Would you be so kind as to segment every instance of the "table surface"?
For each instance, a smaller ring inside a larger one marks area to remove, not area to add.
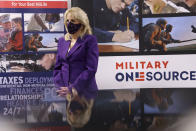
[[[98,45],[99,49],[99,52],[138,52],[139,50],[132,48],[127,47],[119,45]],[[139,38],[139,36],[137,35],[135,35],[135,39],[138,40]]]
[[[99,49],[99,52],[136,52],[139,50],[131,48],[118,45],[98,45]]]

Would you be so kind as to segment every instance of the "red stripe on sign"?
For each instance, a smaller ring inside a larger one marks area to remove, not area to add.
[[[136,81],[144,81],[144,79],[136,79]]]
[[[71,131],[71,127],[69,126],[61,126],[63,127],[57,126],[53,126],[55,127],[38,127],[30,128],[26,128],[25,131],[58,131],[56,130],[61,131]]]
[[[0,1],[0,8],[67,8],[67,1]]]
[[[140,78],[144,78],[144,75],[141,75]]]
[[[140,72],[140,74],[144,74],[144,72]]]

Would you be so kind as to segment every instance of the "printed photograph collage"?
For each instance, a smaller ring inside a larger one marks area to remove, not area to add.
[[[194,131],[194,128],[187,130],[188,128],[194,126],[196,111],[195,107],[196,105],[195,97],[196,90],[195,85],[185,88],[177,87],[173,88],[163,87],[154,88],[154,86],[146,88],[140,87],[136,88],[126,87],[115,89],[111,87],[101,87],[98,91],[98,95],[89,114],[89,118],[88,124],[81,128],[72,129],[67,122],[67,118],[66,113],[67,109],[66,100],[58,95],[53,80],[53,72],[56,61],[56,56],[59,38],[64,37],[66,30],[64,26],[64,12],[71,7],[79,7],[87,13],[93,34],[97,39],[99,51],[99,58],[120,56],[124,57],[157,56],[161,55],[165,56],[170,55],[183,55],[196,54],[196,0],[64,0],[68,3],[66,8],[45,8],[41,9],[31,8],[1,8],[0,11],[0,117],[10,121],[20,126],[25,127],[25,131],[39,131],[43,130],[50,131],[149,131]],[[102,82],[110,86],[110,78]],[[101,68],[109,65],[100,64]],[[101,74],[108,74],[105,70]],[[74,103],[71,106],[78,108]]]

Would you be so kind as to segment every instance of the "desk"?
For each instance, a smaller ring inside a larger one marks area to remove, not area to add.
[[[138,50],[133,48],[126,47],[119,45],[98,45],[99,49],[99,52],[138,52]]]
[[[134,37],[136,38],[131,41],[126,43],[113,42],[105,43],[99,43],[98,42],[99,52],[139,52],[139,36],[137,35]]]
[[[57,47],[50,47],[48,48],[38,48],[38,51],[57,51]]]

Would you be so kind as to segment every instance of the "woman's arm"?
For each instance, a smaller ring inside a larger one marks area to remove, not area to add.
[[[61,61],[60,57],[59,53],[60,55],[60,51],[59,51],[61,47],[60,44],[60,40],[59,40],[57,52],[56,59],[56,63],[54,68],[53,75],[55,86],[59,87],[63,87],[64,85],[64,83],[62,77],[62,73],[61,69],[62,65],[62,61]]]
[[[40,17],[39,14],[35,14],[34,17],[37,22],[42,28],[42,29],[47,30],[48,30],[48,29]],[[46,16],[45,15],[45,17],[46,17]]]
[[[86,70],[83,71],[77,78],[69,87],[70,92],[73,87],[78,91],[76,92],[80,92],[83,87],[87,87],[88,85],[88,83],[90,79],[95,77],[95,74],[97,70],[98,62],[99,53],[98,48],[97,41],[95,36],[92,36],[88,41],[86,57],[86,66],[85,64]]]

